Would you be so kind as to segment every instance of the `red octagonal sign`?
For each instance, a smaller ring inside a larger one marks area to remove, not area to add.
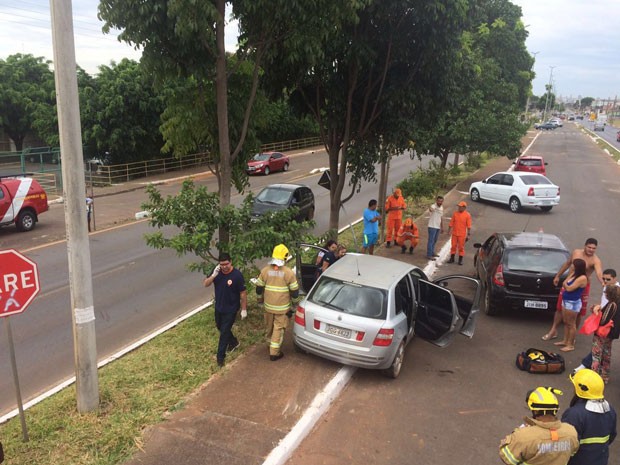
[[[37,264],[15,250],[0,250],[0,317],[5,317],[23,312],[40,290]]]

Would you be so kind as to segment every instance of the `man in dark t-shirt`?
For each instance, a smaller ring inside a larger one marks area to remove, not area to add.
[[[226,253],[221,253],[217,264],[211,275],[204,280],[204,286],[207,287],[214,283],[215,295],[215,320],[216,326],[220,333],[217,355],[218,366],[223,367],[226,353],[234,350],[239,346],[239,342],[231,331],[239,309],[243,320],[247,317],[247,293],[243,276],[239,270],[233,267],[230,256]]]

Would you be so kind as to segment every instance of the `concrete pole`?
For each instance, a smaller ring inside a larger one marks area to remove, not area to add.
[[[63,187],[73,326],[75,371],[76,375],[77,409],[80,413],[91,411],[97,408],[99,403],[95,319],[93,302],[91,262],[87,227],[85,177],[83,157],[73,28],[71,0],[50,0],[53,39],[54,63],[60,143],[62,160]]]

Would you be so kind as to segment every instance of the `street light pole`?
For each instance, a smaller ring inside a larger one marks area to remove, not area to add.
[[[545,107],[543,115],[543,122],[547,120],[547,113],[552,86],[552,82],[553,70],[556,66],[550,66],[550,72],[549,83],[547,86],[547,93]]]
[[[529,109],[530,100],[531,94],[531,90],[530,90],[527,97],[525,109],[525,117],[527,121],[527,116]],[[536,55],[541,52],[539,51],[532,53],[533,57],[533,61],[532,66],[530,69],[530,72],[534,66],[536,57]]]

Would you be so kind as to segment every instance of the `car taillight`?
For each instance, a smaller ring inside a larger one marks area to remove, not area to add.
[[[560,189],[558,186],[557,195],[558,196],[560,196]]]
[[[394,329],[381,329],[378,333],[373,342],[373,346],[389,346],[392,342],[394,335]]]
[[[305,328],[305,309],[300,305],[298,305],[295,314],[295,323],[300,325]]]
[[[497,268],[495,273],[493,276],[493,283],[499,286],[504,286],[505,284],[503,276],[503,266],[500,264]]]
[[[534,188],[532,187],[531,186],[528,190],[527,196],[535,196]]]

